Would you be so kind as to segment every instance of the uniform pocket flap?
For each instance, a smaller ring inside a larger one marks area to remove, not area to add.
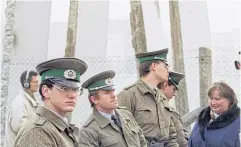
[[[150,111],[151,113],[152,110],[153,109],[147,106],[143,106],[139,108],[138,109],[137,107],[138,111]]]
[[[106,147],[110,146],[114,145],[113,146],[119,142],[119,139],[118,138],[110,137],[108,138],[106,138],[101,141],[104,147],[105,146]]]

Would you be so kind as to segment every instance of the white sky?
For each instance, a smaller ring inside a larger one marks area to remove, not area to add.
[[[216,26],[212,28],[214,32],[224,29],[228,31],[229,29],[227,28],[240,28],[241,12],[241,0],[207,0],[209,14],[210,20],[210,26]],[[118,19],[123,20],[129,19],[130,6],[129,5],[129,0],[110,0],[110,11],[109,18],[112,19]],[[53,4],[52,10],[54,17],[52,17],[53,20],[58,21],[65,21],[66,16],[68,16],[68,1],[70,0],[52,0]],[[3,15],[3,5],[5,5],[3,0],[1,0],[0,7],[2,17]],[[165,0],[158,0],[161,1],[167,1]],[[54,5],[58,3],[58,6]],[[104,1],[102,0],[96,0],[99,1]],[[43,1],[41,0],[36,0],[39,1]]]
[[[223,32],[230,31],[234,28],[240,28],[241,24],[241,0],[209,0],[207,1],[210,25],[211,32]],[[129,20],[130,4],[129,0],[110,0],[110,8],[109,19],[125,20]],[[53,0],[52,9],[52,13],[51,20],[54,21],[67,21],[66,19],[68,16],[68,9],[69,5],[68,1],[64,0]],[[167,1],[165,0],[158,0],[161,1]],[[100,1],[102,0],[97,0]]]
[[[241,0],[208,0],[207,2],[209,18],[210,29],[211,33],[218,32],[230,32],[234,29],[238,28],[240,31],[241,21]],[[125,20],[129,20],[130,7],[130,3],[129,0],[110,0],[110,4],[109,19]],[[52,0],[51,21],[54,22],[67,22],[68,20],[68,16],[69,0]],[[3,19],[4,15],[4,5],[6,5],[3,0],[2,0],[0,4],[1,16],[2,16],[1,20]],[[1,26],[1,35],[3,34],[4,24],[2,21],[0,24]],[[167,18],[163,18],[163,16],[168,16],[169,14],[162,14],[165,13],[169,11],[163,11],[161,15],[162,15],[162,20]],[[162,21],[162,23],[167,23],[162,26],[168,25],[168,22]],[[158,0],[161,1],[168,1],[166,0]],[[99,1],[104,1],[102,0],[96,0]],[[3,50],[0,50],[0,54],[1,52]],[[90,2],[90,0],[87,1]],[[40,1],[42,0],[37,0]]]
[[[234,28],[240,28],[241,15],[241,0],[208,0],[207,2],[210,25],[211,32],[223,32],[230,31]],[[109,19],[127,20],[129,19],[129,15],[130,9],[129,0],[112,0],[110,3],[110,10]],[[161,1],[165,1],[163,0],[158,0]]]

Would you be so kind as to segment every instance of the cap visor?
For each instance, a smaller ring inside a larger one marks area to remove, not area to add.
[[[102,88],[99,90],[104,90],[108,91],[115,90],[115,87],[113,86],[110,86]]]
[[[65,79],[53,78],[54,79],[50,79],[53,83],[58,84],[65,87],[76,88],[81,87],[81,86],[80,82],[69,80]]]

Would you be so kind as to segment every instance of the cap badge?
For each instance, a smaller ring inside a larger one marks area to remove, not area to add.
[[[73,70],[69,69],[69,70],[64,71],[64,77],[68,79],[75,79],[76,77],[76,72]]]
[[[112,79],[110,78],[108,78],[105,80],[105,84],[108,85],[112,85],[113,83]]]

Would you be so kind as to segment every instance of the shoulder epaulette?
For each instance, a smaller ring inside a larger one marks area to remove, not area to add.
[[[45,125],[44,124],[47,120],[47,118],[40,117],[34,121],[34,124],[41,126]]]
[[[127,110],[127,108],[123,106],[120,106],[116,109],[122,109]]]
[[[89,126],[90,123],[94,120],[93,117],[89,117],[85,122],[83,126],[85,127]]]
[[[135,82],[134,84],[132,84],[124,88],[124,90],[128,90],[130,88],[135,86]]]

